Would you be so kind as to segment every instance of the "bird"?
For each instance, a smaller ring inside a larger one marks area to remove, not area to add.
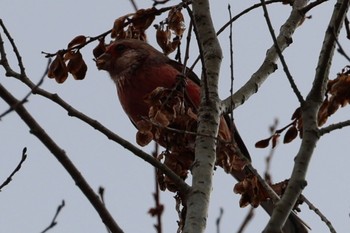
[[[144,41],[133,39],[120,39],[110,43],[102,54],[96,58],[96,65],[98,69],[107,71],[114,82],[116,86],[117,92],[122,108],[137,129],[144,128],[142,122],[145,123],[150,116],[155,116],[154,111],[159,110],[155,105],[158,101],[162,100],[160,107],[167,103],[173,94],[183,101],[184,108],[188,113],[187,119],[195,121],[200,101],[200,80],[194,72],[188,69],[184,69],[183,65],[171,59]],[[218,150],[216,163],[222,167],[239,181],[242,181],[246,176],[246,169],[236,169],[235,165],[239,166],[241,157],[235,154],[239,153],[243,154],[246,162],[250,162],[251,158],[247,149],[234,123],[228,115],[224,114],[220,120],[218,137],[224,142],[221,150]],[[291,214],[284,227],[284,232],[307,232],[306,227],[293,215]],[[167,137],[153,136],[151,138],[158,142],[161,146],[172,148],[167,138],[175,133],[166,133]],[[185,150],[186,157],[184,161],[193,162],[194,156],[194,146],[181,145],[180,148],[190,148]],[[271,201],[267,201],[260,203],[270,215],[273,209],[273,205]],[[173,168],[180,176],[186,177],[181,171],[190,169],[191,164],[183,165],[185,162],[182,162],[180,172]],[[171,158],[178,156],[181,162],[184,157],[181,151]],[[167,113],[175,111],[173,105]],[[174,191],[172,186],[168,185],[170,191]],[[196,124],[193,124],[191,129],[195,130]],[[175,140],[180,140],[185,137],[179,137]],[[165,129],[157,132],[165,133]],[[234,163],[236,158],[238,165]],[[169,123],[171,126],[178,125]],[[169,126],[168,121],[165,126]],[[173,119],[177,117],[169,117]]]

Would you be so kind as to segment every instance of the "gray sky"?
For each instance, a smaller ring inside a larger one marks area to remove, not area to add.
[[[40,232],[48,225],[62,199],[67,203],[58,218],[58,225],[49,232],[104,232],[105,228],[95,211],[63,168],[42,144],[28,132],[28,127],[13,113],[3,118],[0,124],[0,181],[9,175],[20,159],[23,146],[28,148],[28,157],[21,170],[14,178],[11,184],[3,189],[0,196],[0,232]],[[69,116],[58,106],[39,96],[31,96],[26,106],[29,111],[66,152],[95,190],[102,186],[106,188],[105,197],[108,208],[125,232],[152,232],[155,221],[146,213],[153,205],[154,180],[152,167],[78,120]],[[77,35],[95,36],[111,28],[114,19],[133,11],[131,4],[126,0],[122,1],[54,1],[35,0],[31,1],[0,0],[0,15],[16,42],[22,56],[28,76],[36,83],[42,75],[47,62],[40,51],[53,52],[66,46],[69,41]],[[350,210],[348,178],[350,174],[348,169],[350,160],[348,154],[349,128],[325,136],[319,141],[308,172],[308,185],[304,192],[305,196],[325,214],[339,232],[348,232],[350,228],[349,214]],[[88,64],[88,72],[85,81],[75,81],[70,76],[65,83],[60,85],[46,78],[42,87],[49,91],[57,93],[74,107],[97,120],[134,144],[136,131],[123,112],[116,95],[114,85],[105,72],[98,72],[92,60],[92,45],[83,50],[84,57]],[[264,159],[270,149],[254,149],[255,142],[269,136],[268,128],[277,117],[281,127],[287,124],[298,103],[283,72],[280,68],[266,82],[257,94],[235,112],[236,123],[253,159],[254,166],[263,173],[265,167]],[[333,1],[329,1],[311,12],[312,18],[299,27],[293,38],[294,43],[285,51],[285,57],[294,78],[304,97],[311,86],[322,41],[333,7]],[[234,27],[234,59],[235,89],[245,83],[261,64],[267,50],[272,44],[263,16],[262,9],[258,9],[238,20]],[[236,182],[219,168],[215,175],[207,232],[215,232],[215,220],[219,213],[219,208],[223,206],[224,212],[221,228],[223,232],[235,232],[248,210],[238,208],[239,196],[232,193],[232,187]],[[279,144],[272,165],[273,180],[277,182],[288,178],[292,169],[293,160],[301,141],[296,140],[287,145]],[[211,8],[217,29],[228,20],[227,4],[230,3],[234,15],[250,5],[252,1],[223,1],[216,1]],[[219,36],[224,52],[224,60],[222,64],[220,86],[222,99],[229,95],[229,66],[228,33]],[[165,232],[175,232],[177,219],[174,207],[173,193],[166,192],[161,194],[161,201],[166,204],[163,223]],[[274,4],[269,7],[276,34],[289,13],[290,7]],[[16,98],[22,98],[29,90],[22,83],[4,76],[4,70],[0,69],[1,83],[15,94]],[[314,232],[328,232],[327,228],[314,213],[303,206],[301,216],[312,228]],[[259,232],[269,219],[262,210],[258,209],[257,214],[247,232]],[[337,54],[329,78],[333,78],[346,65],[347,61]],[[341,109],[328,123],[349,119],[349,109]],[[6,40],[7,53],[12,62],[12,67],[18,70],[11,48]],[[159,49],[154,42],[154,27],[148,31],[149,42]],[[152,1],[137,1],[140,7],[150,6]],[[1,99],[0,113],[9,108]],[[342,39],[343,47],[347,48],[348,41]],[[151,146],[143,149],[148,152],[153,151]],[[156,24],[165,17],[157,17]]]

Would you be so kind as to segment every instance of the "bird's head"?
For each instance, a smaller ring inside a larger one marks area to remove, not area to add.
[[[112,78],[117,78],[120,76],[126,76],[133,75],[142,65],[147,64],[156,64],[164,61],[168,58],[145,42],[139,40],[133,39],[124,39],[116,41],[107,47],[105,52],[100,56],[96,60],[96,65],[99,70],[104,70],[108,71]]]

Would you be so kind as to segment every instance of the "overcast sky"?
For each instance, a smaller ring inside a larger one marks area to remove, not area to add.
[[[0,124],[0,183],[10,174],[20,160],[23,147],[28,147],[28,158],[10,185],[4,188],[0,194],[0,232],[40,232],[49,224],[59,204],[64,198],[66,205],[58,217],[58,225],[49,232],[104,232],[105,228],[95,211],[67,173],[49,151],[29,132],[27,127],[16,114],[12,113],[3,118]],[[153,206],[154,172],[152,167],[79,120],[68,116],[64,110],[50,101],[38,96],[31,96],[25,106],[51,136],[65,151],[95,190],[102,185],[105,189],[106,204],[118,223],[125,232],[152,232],[155,221],[146,212]],[[27,73],[33,82],[37,82],[43,74],[47,61],[40,51],[53,52],[65,47],[69,41],[77,35],[94,36],[111,29],[114,19],[134,11],[128,0],[74,1],[63,0],[59,1],[37,0],[30,1],[0,0],[0,16],[13,37],[23,58]],[[350,228],[350,204],[349,169],[350,161],[348,148],[350,129],[346,128],[321,138],[312,159],[307,178],[308,184],[303,194],[328,217],[338,232],[348,232]],[[123,112],[117,98],[114,85],[106,73],[96,69],[91,52],[94,46],[89,46],[82,51],[88,66],[88,72],[85,81],[75,81],[71,77],[63,84],[58,84],[49,79],[45,79],[42,88],[58,94],[75,108],[97,120],[124,138],[134,143],[136,131]],[[253,158],[253,165],[262,173],[265,168],[265,157],[270,149],[254,149],[255,142],[269,136],[269,127],[277,117],[281,127],[287,124],[298,103],[283,72],[279,68],[266,82],[257,94],[235,112],[236,124]],[[304,97],[312,85],[320,47],[335,1],[329,1],[308,14],[313,16],[297,29],[292,44],[285,52],[286,61]],[[257,9],[238,20],[234,26],[234,72],[236,89],[247,81],[261,64],[267,49],[273,44],[263,17],[262,9]],[[236,182],[219,168],[215,175],[207,232],[215,232],[215,220],[219,213],[219,208],[223,206],[222,232],[236,232],[249,208],[240,209],[238,205],[239,196],[232,193],[232,187]],[[295,140],[291,144],[278,146],[271,167],[274,181],[278,182],[289,177],[293,166],[293,159],[300,145],[300,140]],[[211,6],[216,29],[220,28],[229,18],[227,6],[230,2],[234,16],[256,1],[232,1],[220,0]],[[229,95],[230,70],[227,32],[219,36],[224,52],[224,58],[221,71],[220,94],[223,99]],[[177,219],[174,207],[173,193],[163,192],[160,199],[166,206],[163,220],[164,232],[175,232]],[[289,14],[290,6],[276,4],[268,6],[276,34]],[[6,77],[1,66],[0,71],[0,82],[18,98],[22,98],[29,90],[19,81]],[[328,232],[326,225],[304,205],[300,217],[311,226],[314,232]],[[269,217],[259,208],[255,217],[247,232],[261,232]],[[348,62],[337,53],[329,77],[333,78]],[[329,123],[349,119],[350,110],[344,109],[335,115]],[[12,67],[18,70],[9,42],[5,41]],[[149,42],[159,49],[155,43],[153,26],[148,32]],[[152,1],[136,1],[141,8],[151,6]],[[9,108],[6,103],[0,99],[0,114]],[[346,50],[350,41],[341,40]],[[151,146],[143,149],[148,152],[153,151]],[[165,17],[158,17],[154,23],[161,21]],[[198,56],[193,52],[192,59]],[[346,37],[343,30],[341,37]]]

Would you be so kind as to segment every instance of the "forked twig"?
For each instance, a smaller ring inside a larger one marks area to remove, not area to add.
[[[62,199],[62,203],[58,206],[55,214],[49,226],[44,229],[41,233],[45,233],[49,230],[53,228],[57,225],[57,221],[56,221],[59,214],[65,205],[65,201],[63,200]]]

